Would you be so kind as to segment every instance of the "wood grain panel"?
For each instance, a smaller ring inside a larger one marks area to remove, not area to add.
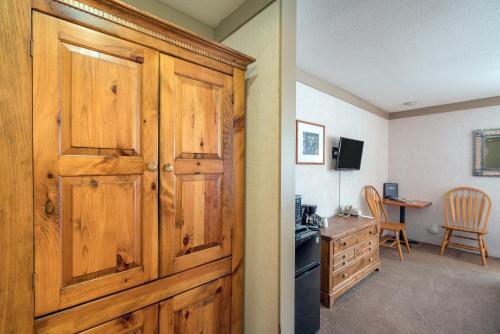
[[[0,201],[2,206],[0,210],[0,262],[2,269],[0,273],[0,333],[33,333],[33,288],[32,284],[33,264],[33,198],[32,143],[33,138],[32,127],[32,81],[30,52],[31,12],[29,0],[2,0],[0,4],[0,65],[2,76],[0,83],[0,156],[0,169],[2,173],[0,180]]]
[[[112,173],[116,175],[129,174],[137,175],[142,174],[145,168],[145,164],[143,158],[138,156],[131,157],[117,156],[60,156],[58,162],[59,176],[97,175],[104,175]]]
[[[35,182],[35,269],[36,275],[35,314],[39,316],[143,283],[157,277],[157,172],[145,167],[157,165],[157,122],[158,52],[38,13],[34,13],[34,152]],[[93,152],[82,151],[75,144],[99,149]],[[128,76],[121,68],[133,68]],[[137,155],[131,157],[125,149],[133,150]],[[71,155],[65,154],[64,147],[72,149]],[[119,97],[117,90],[124,90]],[[64,111],[59,114],[60,105]],[[105,152],[100,149],[115,150]]]
[[[232,78],[222,74],[200,66],[162,55],[160,81],[162,117],[160,128],[160,160],[162,165],[160,198],[161,212],[160,239],[160,275],[164,276],[200,265],[231,254],[231,236],[233,203],[232,190]]]
[[[62,74],[68,78],[62,78],[63,113],[62,117],[70,119],[70,122],[63,122],[63,143],[67,143],[69,147],[63,147],[63,153],[70,148],[101,148],[137,150],[139,144],[137,135],[140,116],[140,64],[114,56],[66,43],[62,41],[60,45],[61,50]]]
[[[223,173],[223,161],[219,159],[184,159],[180,160],[175,160],[175,172],[177,175],[184,174],[195,174],[218,173]]]
[[[220,135],[221,131],[221,87],[177,75],[176,80],[176,101],[178,109],[176,120],[176,128],[179,133],[178,142],[178,152],[179,156],[186,154],[213,154],[220,157],[221,141]]]
[[[141,190],[141,180],[139,176],[125,176],[121,177],[113,176],[97,177],[86,177],[62,178],[61,185],[61,199],[63,230],[68,232],[62,237],[62,249],[64,253],[70,253],[62,258],[67,261],[68,268],[63,265],[63,273],[69,276],[62,279],[68,284],[75,280],[79,281],[84,276],[92,275],[93,277],[125,270],[132,266],[140,266],[141,262],[140,235],[140,201],[136,201]]]
[[[81,332],[83,334],[107,334],[111,333],[116,334],[153,334],[157,333],[158,325],[158,305],[153,305],[148,307],[125,315],[121,317],[85,331]]]
[[[167,299],[171,297],[193,288],[212,281],[229,274],[231,270],[231,259],[227,258],[211,263],[168,277],[164,278],[121,292],[97,300],[37,319],[35,324],[37,333],[73,333],[88,329],[97,325],[114,319],[123,315]]]
[[[155,48],[172,46],[176,48],[170,50],[174,55],[183,56],[188,53],[203,64],[209,63],[212,58],[221,65],[227,64],[245,69],[247,64],[252,63],[254,59],[218,43],[205,39],[179,27],[158,18],[146,12],[137,9],[121,1],[113,0],[102,1],[74,0],[34,0],[34,7],[42,11],[48,12],[56,16],[60,16],[70,20],[74,20],[91,24],[96,28],[104,29],[113,23],[123,27],[127,27],[127,33],[119,37],[126,38],[129,34],[137,33],[140,37],[136,42],[152,37],[160,45]]]
[[[161,303],[159,312],[160,318],[159,324],[160,334],[172,334],[205,333],[209,334],[230,333],[230,310],[228,307],[230,298],[231,280],[228,276],[188,291],[174,297]]]
[[[234,69],[233,80],[234,101],[233,112],[233,168],[234,190],[234,219],[232,231],[232,277],[231,310],[231,333],[243,333],[244,305],[244,254],[245,244],[244,240],[245,210],[245,125],[245,72],[239,69]]]

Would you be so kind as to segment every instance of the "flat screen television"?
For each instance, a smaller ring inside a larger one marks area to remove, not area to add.
[[[339,170],[358,170],[360,169],[363,150],[364,142],[362,141],[341,137],[339,142],[337,163],[336,168]]]

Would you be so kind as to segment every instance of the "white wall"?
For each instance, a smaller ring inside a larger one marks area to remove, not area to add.
[[[400,195],[404,197],[433,201],[433,206],[423,209],[407,209],[407,229],[410,238],[439,245],[443,234],[441,230],[438,236],[428,233],[429,226],[434,223],[440,226],[443,222],[443,213],[442,196],[448,190],[454,187],[465,185],[475,187],[487,192],[491,196],[493,203],[493,209],[486,241],[492,256],[500,257],[500,177],[472,177],[472,130],[479,129],[500,127],[500,106],[391,120],[389,126],[389,176],[392,181],[399,183]],[[398,219],[398,210],[391,210],[391,217]]]
[[[280,6],[276,1],[222,42],[226,45],[256,58],[256,62],[249,66],[246,76],[247,103],[246,108],[246,187],[245,274],[245,316],[244,323],[245,333],[255,333],[270,334],[279,332],[279,285],[280,225],[279,219],[280,209]]]
[[[331,159],[331,148],[338,145],[339,137],[341,136],[365,141],[361,170],[357,171],[342,171],[341,178],[341,205],[351,204],[362,209],[364,214],[370,214],[361,192],[364,185],[371,184],[381,189],[383,183],[387,181],[388,171],[388,141],[389,121],[318,90],[297,82],[297,119],[322,124],[326,127],[325,165],[296,165],[296,193],[302,195],[302,203],[318,204],[318,214],[322,216],[332,216],[338,212],[339,200],[339,172],[334,169],[335,161]]]

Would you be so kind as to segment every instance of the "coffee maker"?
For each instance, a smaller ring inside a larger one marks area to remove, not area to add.
[[[302,224],[305,225],[318,225],[318,217],[320,220],[320,216],[316,215],[317,205],[306,204],[302,204],[301,207]]]

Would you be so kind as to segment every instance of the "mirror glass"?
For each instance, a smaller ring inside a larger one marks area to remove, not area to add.
[[[500,169],[500,136],[496,136],[494,137],[486,137],[484,141],[483,147],[484,157],[483,168],[494,169]]]

